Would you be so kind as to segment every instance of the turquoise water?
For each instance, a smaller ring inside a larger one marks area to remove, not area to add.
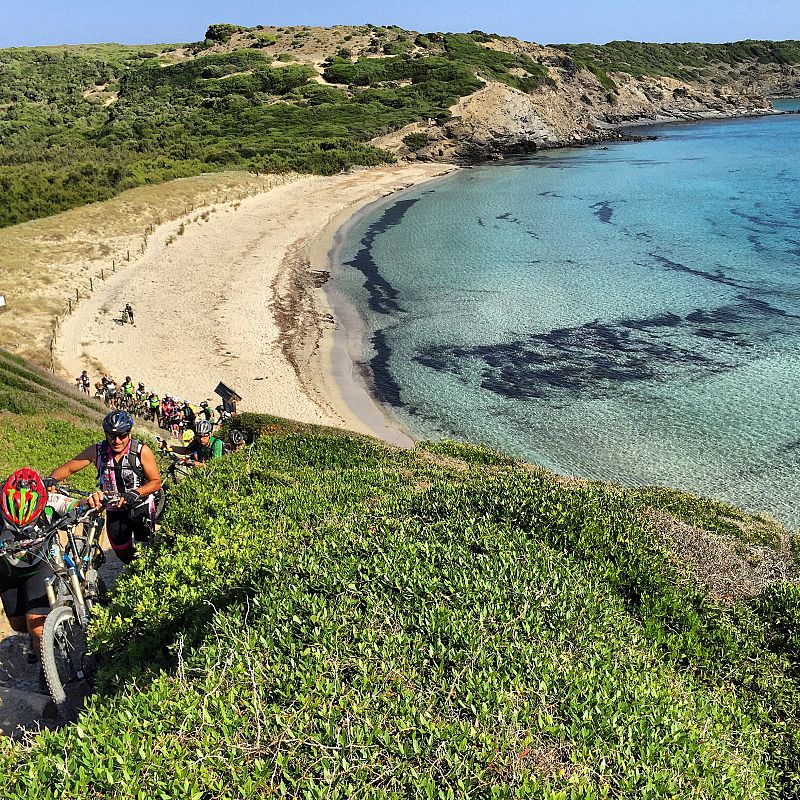
[[[352,229],[339,255],[334,284],[364,319],[362,368],[372,391],[398,423],[420,438],[448,437],[484,443],[566,474],[618,481],[629,485],[662,484],[707,494],[800,526],[800,390],[800,116],[787,116],[660,127],[657,141],[548,152],[524,160],[465,170],[432,185],[419,187],[376,207]]]

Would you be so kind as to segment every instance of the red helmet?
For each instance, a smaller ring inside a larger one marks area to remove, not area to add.
[[[40,475],[31,469],[24,468],[16,471],[5,481],[0,492],[0,511],[2,515],[2,522],[18,535],[24,535],[28,533],[45,508],[48,494]]]

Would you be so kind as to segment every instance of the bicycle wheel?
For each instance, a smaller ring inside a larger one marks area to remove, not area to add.
[[[159,521],[165,509],[166,501],[166,490],[167,486],[162,486],[155,495],[155,520]]]
[[[47,616],[44,627],[42,641],[42,665],[46,680],[60,717],[65,722],[74,721],[81,703],[88,691],[83,683],[89,672],[90,660],[86,655],[86,632],[78,622],[71,604],[53,609]]]

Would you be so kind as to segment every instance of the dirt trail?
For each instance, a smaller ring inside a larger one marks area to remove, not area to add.
[[[59,724],[56,709],[49,695],[43,691],[39,676],[40,663],[28,664],[29,641],[27,634],[17,634],[10,627],[4,614],[0,611],[0,734],[19,740],[23,739],[27,733],[36,731],[41,728],[53,728]],[[109,588],[113,586],[124,567],[110,549],[105,548],[106,561],[99,570]],[[87,683],[86,689],[87,693],[91,690]]]

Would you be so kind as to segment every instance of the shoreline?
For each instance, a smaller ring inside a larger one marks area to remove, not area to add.
[[[120,379],[134,369],[147,385],[197,401],[212,397],[217,380],[228,384],[243,396],[242,409],[365,433],[400,446],[413,445],[414,437],[380,404],[363,372],[362,323],[356,310],[335,289],[329,275],[337,270],[335,251],[354,224],[378,204],[390,202],[408,188],[452,173],[460,167],[439,162],[415,162],[354,171],[331,177],[297,176],[252,197],[206,206],[160,225],[153,233],[142,256],[79,305],[74,315],[66,320],[55,354],[61,374],[68,377],[87,367],[93,374],[107,370]],[[166,356],[140,336],[113,327],[113,312],[127,301],[132,301],[140,323],[143,302],[148,306],[143,321],[166,348]],[[641,121],[641,125],[657,126],[749,118],[760,115]],[[163,291],[140,292],[142,283],[158,284],[175,271],[188,270],[188,284],[169,279]],[[205,288],[197,292],[196,275],[219,269],[223,281],[203,281]],[[637,127],[634,121],[615,128]],[[240,225],[242,214],[250,224]],[[193,310],[188,316],[181,303]]]
[[[322,305],[329,309],[335,322],[329,336],[322,336],[316,356],[318,369],[314,371],[325,394],[334,399],[334,403],[347,409],[369,427],[376,437],[402,447],[411,447],[416,440],[415,436],[390,414],[375,395],[364,372],[367,368],[363,360],[364,325],[357,309],[335,287],[335,276],[342,269],[341,252],[353,229],[368,215],[401,199],[405,193],[420,184],[416,183],[397,191],[383,195],[355,209],[344,210],[323,229],[309,248],[311,268],[328,273],[329,277],[318,289]],[[449,175],[456,170],[452,169],[444,173],[423,182],[428,185]]]
[[[334,344],[336,329],[342,330],[324,286],[328,277],[328,255],[341,228],[363,209],[408,188],[452,172],[458,167],[439,163],[417,162],[350,172],[331,177],[303,176],[244,200],[196,209],[189,215],[160,225],[151,235],[142,257],[111,277],[65,319],[55,353],[60,374],[68,378],[87,368],[95,380],[104,371],[120,380],[127,375],[163,393],[176,394],[197,403],[204,398],[217,402],[212,392],[220,380],[244,397],[239,410],[270,414],[302,422],[336,427],[374,436],[405,447],[413,441],[391,424],[363,384],[356,381],[352,364]],[[129,301],[135,309],[136,326],[121,325],[119,310]]]

